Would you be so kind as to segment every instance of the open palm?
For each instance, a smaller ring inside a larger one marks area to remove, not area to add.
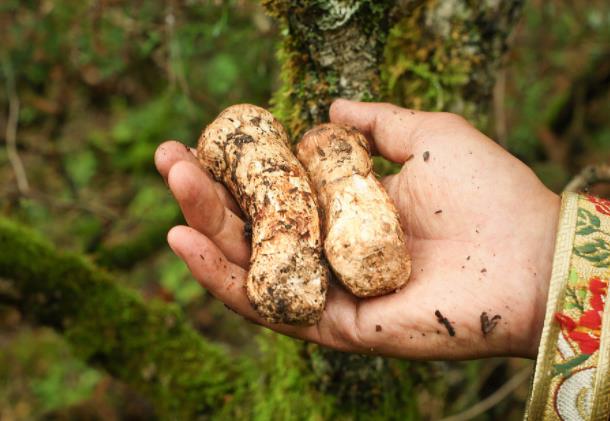
[[[542,328],[560,199],[543,186],[530,169],[456,115],[412,111],[385,104],[361,103],[339,100],[331,106],[330,121],[351,125],[361,130],[370,140],[374,151],[403,166],[399,173],[381,180],[397,206],[409,243],[413,268],[410,281],[401,291],[382,297],[359,300],[337,285],[330,286],[326,311],[317,325],[308,327],[266,324],[249,305],[244,286],[251,249],[244,235],[244,219],[230,194],[201,168],[191,151],[178,142],[171,141],[159,146],[155,156],[156,164],[180,205],[189,227],[174,227],[167,236],[173,251],[184,260],[200,283],[227,305],[247,318],[282,333],[345,351],[372,353],[414,359],[461,359],[497,355],[534,356]]]

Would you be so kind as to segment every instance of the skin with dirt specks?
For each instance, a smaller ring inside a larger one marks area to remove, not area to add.
[[[411,264],[396,208],[373,173],[368,143],[362,134],[350,127],[333,124],[324,124],[307,132],[297,147],[297,156],[308,172],[316,190],[321,207],[324,211],[323,229],[325,234],[324,250],[335,274],[354,295],[361,297],[379,296],[401,288],[409,279]]]
[[[267,110],[248,104],[241,104],[227,108],[204,131],[198,143],[198,157],[203,166],[209,170],[215,178],[227,186],[252,224],[252,253],[246,285],[246,291],[251,304],[261,316],[271,323],[316,324],[324,310],[329,273],[321,258],[322,248],[316,198],[303,167],[290,151],[286,134],[283,128]]]

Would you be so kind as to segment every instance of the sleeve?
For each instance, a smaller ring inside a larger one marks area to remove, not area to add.
[[[610,305],[604,306],[608,299],[608,281],[610,277],[610,201],[566,192],[563,196],[544,325],[531,389],[525,416],[525,420],[609,420],[610,412]]]

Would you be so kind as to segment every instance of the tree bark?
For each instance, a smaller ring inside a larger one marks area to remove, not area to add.
[[[504,0],[471,1],[465,0],[415,0],[393,1],[351,0],[307,1],[265,0],[264,5],[279,21],[284,38],[279,56],[282,63],[282,85],[273,99],[274,113],[286,126],[295,144],[307,128],[327,121],[329,105],[338,97],[364,101],[390,101],[400,105],[420,109],[459,112],[479,125],[486,124],[494,80],[494,72],[507,47],[507,39],[522,6],[522,1]],[[335,412],[370,415],[384,413],[384,417],[407,419],[416,417],[415,393],[413,386],[418,381],[415,373],[430,370],[429,363],[423,368],[377,357],[346,354],[308,345],[303,354],[315,376],[313,384],[320,392],[334,396]],[[388,406],[394,410],[383,413]],[[396,169],[392,165],[380,168]]]
[[[496,72],[508,47],[510,34],[515,25],[523,6],[523,0],[427,0],[418,5],[410,12],[402,15],[391,29],[385,49],[382,76],[387,95],[385,99],[409,107],[431,111],[448,111],[461,114],[480,127],[485,126],[490,115],[490,104]],[[405,6],[398,6],[398,10],[404,10]],[[407,0],[401,3],[414,3]]]
[[[279,20],[284,36],[279,54],[282,67],[282,85],[274,97],[274,113],[286,125],[295,142],[311,126],[327,120],[329,107],[333,99],[340,97],[361,100],[372,100],[380,98],[381,87],[381,66],[384,47],[389,29],[390,14],[395,2],[391,0],[359,0],[351,1],[331,0],[323,3],[313,0],[297,2],[282,0],[265,0],[264,4],[272,15]]]
[[[488,117],[495,72],[508,46],[508,39],[523,6],[523,0],[400,0],[396,1],[350,0],[308,1],[264,0],[264,5],[279,21],[284,35],[279,55],[282,66],[282,85],[274,97],[274,112],[287,127],[295,142],[309,126],[327,121],[329,104],[337,97],[368,101],[388,101],[407,107],[432,111],[449,111],[462,114],[480,126],[485,125]]]

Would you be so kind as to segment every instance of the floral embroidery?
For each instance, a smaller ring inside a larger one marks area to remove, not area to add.
[[[589,195],[586,196],[586,197],[588,201],[589,201],[595,205],[596,210],[600,213],[605,215],[610,216],[610,200],[599,198]]]
[[[577,343],[582,354],[590,355],[599,349],[600,341],[602,318],[606,295],[608,286],[608,282],[600,279],[599,277],[594,277],[589,280],[588,287],[591,296],[589,301],[590,309],[585,311],[583,304],[577,303],[576,306],[580,308],[582,312],[577,322],[568,315],[560,313],[554,315],[562,328],[570,339]],[[579,293],[573,291],[573,287],[567,287],[570,291],[567,293],[572,295],[574,300],[578,300]]]
[[[585,259],[592,263],[596,267],[603,268],[610,267],[610,243],[606,240],[610,237],[610,233],[602,228],[600,219],[593,211],[580,207],[577,214],[576,236],[587,237],[586,240],[575,245],[574,252],[576,255]],[[593,197],[592,195],[585,198],[594,205],[596,210],[601,214],[610,216],[610,201]]]
[[[555,264],[552,272],[561,275],[553,278],[548,296],[554,310],[552,326],[543,333],[541,350],[545,353],[539,357],[531,398],[526,415],[526,420],[606,420],[610,414],[610,354],[605,335],[610,326],[605,326],[604,321],[610,308],[605,307],[610,287],[610,201],[587,196],[577,196],[570,193],[564,195]]]

